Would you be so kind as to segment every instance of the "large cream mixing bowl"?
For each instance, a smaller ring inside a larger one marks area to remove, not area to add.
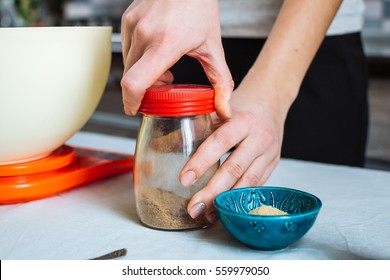
[[[47,156],[53,151],[62,145],[74,134],[84,126],[96,108],[102,96],[109,74],[111,62],[111,44],[112,27],[27,27],[25,28],[0,28],[0,165],[29,161]]]

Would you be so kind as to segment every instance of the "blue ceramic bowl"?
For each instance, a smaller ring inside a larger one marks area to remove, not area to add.
[[[258,250],[275,250],[284,248],[297,241],[307,233],[314,223],[321,208],[322,204],[319,198],[311,194],[299,190],[281,187],[261,186],[263,187],[251,187],[229,190],[218,195],[214,201],[214,204],[219,215],[221,223],[232,236],[249,247]],[[274,216],[264,216],[248,214],[251,210],[263,205],[267,205],[275,207],[288,213],[288,215]]]

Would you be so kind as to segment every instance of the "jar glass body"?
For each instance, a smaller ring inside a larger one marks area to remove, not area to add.
[[[202,143],[213,131],[211,119],[208,114],[186,117],[166,117],[143,115],[136,146],[134,170],[134,186],[137,214],[142,223],[153,228],[171,230],[179,230],[208,227],[208,223],[203,214],[194,220],[187,214],[187,205],[192,196],[206,185],[219,166],[219,162],[215,163],[194,185],[187,187],[180,185],[179,174],[184,165]]]

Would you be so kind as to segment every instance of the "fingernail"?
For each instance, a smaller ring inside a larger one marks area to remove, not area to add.
[[[192,185],[196,180],[196,176],[195,172],[191,171],[187,171],[181,176],[180,181],[183,186],[188,187]]]
[[[188,214],[194,219],[196,218],[206,210],[207,206],[202,202],[196,204],[189,210]]]
[[[213,211],[213,212],[206,214],[206,218],[208,221],[208,222],[212,224],[213,223],[217,221],[218,219],[218,215],[216,211]]]

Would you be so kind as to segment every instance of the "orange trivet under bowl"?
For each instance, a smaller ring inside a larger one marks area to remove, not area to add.
[[[49,197],[67,190],[77,187],[111,176],[127,172],[131,172],[133,168],[133,155],[115,153],[104,151],[89,149],[72,147],[64,145],[45,158],[20,164],[0,165],[0,204],[7,204],[23,202]]]

